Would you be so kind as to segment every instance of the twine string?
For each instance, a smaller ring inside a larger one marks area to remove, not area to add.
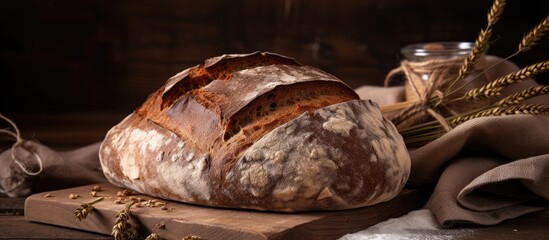
[[[391,85],[391,81],[393,80],[396,75],[399,75],[403,73],[403,71],[402,67],[399,67],[392,69],[386,76],[384,80],[384,87],[389,87]]]
[[[21,138],[20,132],[18,128],[14,122],[8,118],[0,114],[0,118],[10,124],[13,130],[5,129],[0,129],[0,134],[6,134],[7,136],[12,138],[15,142],[11,147],[11,159],[14,164],[24,173],[30,176],[35,176],[39,174],[43,171],[43,161],[39,155],[35,151],[31,150],[25,148],[23,144],[24,144],[25,140]],[[16,150],[19,147],[25,150],[33,155],[38,165],[38,170],[34,171],[29,171],[23,162],[17,157]],[[20,181],[8,189],[3,189],[0,185],[0,193],[7,193],[12,191],[20,186],[24,181]]]
[[[419,89],[420,85],[421,85],[425,84],[420,81],[411,81],[408,79],[421,79],[422,77],[419,72],[414,72],[408,61],[403,61],[402,65],[403,73],[404,73],[409,84],[411,85],[416,97],[422,101],[423,101],[423,95]]]
[[[445,97],[444,92],[439,90],[444,86],[454,79],[455,74],[452,72],[462,64],[463,59],[457,58],[452,58],[448,59],[435,59],[419,62],[412,62],[405,60],[401,61],[401,66],[390,71],[387,75],[384,82],[387,87],[396,74],[404,74],[407,82],[418,101],[418,103],[412,105],[402,111],[393,117],[392,121],[398,126],[409,118],[421,113],[425,113],[431,116],[442,125],[446,132],[450,131],[452,128],[445,118],[437,109],[439,105],[444,103]],[[454,115],[458,113],[450,108],[448,111]],[[424,79],[423,76],[428,76],[428,79]]]

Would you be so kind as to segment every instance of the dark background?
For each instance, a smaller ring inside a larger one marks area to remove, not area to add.
[[[479,30],[486,25],[486,13],[492,1],[486,0],[353,0],[338,1],[316,0],[241,0],[229,1],[211,0],[189,1],[162,0],[152,1],[130,0],[116,1],[106,0],[88,1],[66,0],[0,0],[0,113],[45,113],[102,112],[126,113],[132,111],[151,93],[162,85],[169,77],[186,68],[202,63],[205,59],[226,53],[247,53],[255,51],[270,51],[296,58],[299,62],[322,69],[342,79],[352,87],[368,84],[380,85],[385,74],[400,63],[399,49],[406,44],[433,41],[474,41]],[[495,28],[494,41],[489,53],[505,57],[514,51],[521,37],[549,13],[549,0],[510,0],[501,20]],[[512,59],[521,66],[548,59],[549,41],[544,38],[537,48]]]
[[[145,100],[148,95],[160,87],[169,77],[186,68],[202,63],[205,59],[226,53],[247,53],[257,51],[270,51],[296,58],[301,63],[317,67],[333,74],[355,88],[364,84],[380,85],[387,72],[398,66],[400,59],[399,48],[412,43],[438,41],[473,41],[486,23],[486,14],[492,0],[221,0],[0,0],[0,112],[16,122],[23,138],[36,140],[56,150],[72,150],[101,140],[108,130]],[[508,0],[508,6],[494,30],[494,41],[488,53],[505,57],[514,52],[521,37],[549,13],[549,0]],[[478,228],[472,238],[543,238],[546,230],[548,211],[501,223],[498,227]],[[3,223],[19,232],[26,231],[30,237],[60,236],[64,230],[41,230],[32,226],[20,216],[8,216],[4,213]],[[543,60],[549,60],[549,41],[547,36],[536,48],[511,59],[521,67]],[[0,133],[0,152],[14,143]],[[3,211],[13,206],[12,201],[4,202]],[[0,119],[0,129],[7,128],[8,124]],[[23,201],[18,201],[19,213],[23,212]]]

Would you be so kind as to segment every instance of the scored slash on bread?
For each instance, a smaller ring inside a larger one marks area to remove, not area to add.
[[[100,157],[105,175],[114,184],[155,196],[183,202],[219,207],[246,208],[279,211],[333,210],[361,207],[388,200],[397,195],[408,178],[410,161],[402,139],[392,124],[382,116],[376,104],[358,98],[356,93],[336,77],[310,66],[303,66],[292,59],[271,53],[255,53],[243,55],[225,55],[207,60],[205,64],[184,70],[168,80],[164,86],[150,96],[141,107],[108,132],[100,150]]]

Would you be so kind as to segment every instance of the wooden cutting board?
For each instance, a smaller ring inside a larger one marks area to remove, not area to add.
[[[165,202],[166,208],[146,206],[133,206],[131,210],[133,222],[139,226],[140,236],[146,237],[151,233],[157,233],[162,239],[171,240],[180,240],[184,237],[191,235],[197,236],[203,239],[236,239],[240,240],[249,239],[334,239],[349,233],[361,230],[392,217],[396,217],[423,206],[426,197],[420,191],[412,189],[404,189],[401,194],[391,201],[364,208],[349,210],[326,212],[292,213],[279,213],[243,210],[220,209],[167,201],[143,195],[133,195],[134,198],[157,201],[157,206]],[[75,221],[74,212],[82,203],[91,201],[97,198],[90,195],[93,185],[36,194],[27,198],[25,204],[25,216],[27,220],[107,234],[111,233],[115,220],[116,213],[123,209],[125,205],[116,203],[117,193],[123,189],[107,184],[98,184],[104,190],[99,192],[96,196],[105,198],[94,205],[93,213],[81,221]],[[69,194],[79,194],[81,198],[73,199],[69,198]],[[126,202],[130,201],[130,196],[125,196]],[[147,201],[141,201],[142,205],[146,205]]]

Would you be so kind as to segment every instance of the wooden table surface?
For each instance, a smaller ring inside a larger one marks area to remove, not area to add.
[[[55,115],[17,114],[5,114],[18,124],[24,138],[31,138],[39,140],[44,144],[58,150],[68,150],[101,140],[108,129],[122,119],[125,114],[108,114],[86,113],[84,114],[59,114]],[[549,210],[526,215],[516,219],[506,221],[498,225],[490,227],[473,227],[462,229],[440,230],[419,230],[411,233],[410,239],[549,239]],[[92,240],[101,239],[113,239],[109,236],[39,223],[30,222],[24,219],[24,204],[25,198],[14,198],[0,197],[0,239],[88,239]],[[7,125],[0,125],[4,129]]]
[[[549,235],[549,210],[536,213],[523,216],[519,218],[507,221],[492,227],[475,227],[459,229],[441,230],[417,230],[410,235],[402,236],[411,239],[514,239],[547,239]],[[0,239],[83,239],[96,240],[113,239],[109,236],[67,228],[27,221],[24,217],[24,198],[12,198],[0,197]]]

